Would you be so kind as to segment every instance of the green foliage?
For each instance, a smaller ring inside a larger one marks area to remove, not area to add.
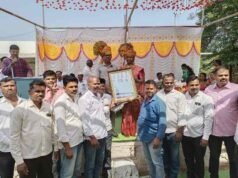
[[[210,52],[213,54],[206,56],[202,56],[202,61],[201,66],[203,71],[207,71],[212,65],[212,60],[217,59],[221,59],[225,66],[238,65],[238,16],[234,17],[230,18],[221,22],[214,24],[205,28],[202,37],[202,52]],[[205,9],[204,25],[214,21],[235,13],[238,12],[238,0],[225,0],[221,1],[218,1],[213,5]],[[198,25],[199,25],[202,17],[202,12],[198,12],[199,21]]]

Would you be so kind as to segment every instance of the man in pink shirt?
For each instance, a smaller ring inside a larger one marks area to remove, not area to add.
[[[230,178],[236,178],[236,161],[234,155],[235,144],[234,137],[236,128],[236,124],[238,120],[238,85],[233,83],[229,83],[229,70],[223,67],[219,67],[215,69],[215,75],[216,83],[206,88],[205,93],[212,97],[214,101],[215,105],[215,112],[214,117],[213,128],[212,133],[209,139],[210,156],[209,167],[210,174],[210,178],[219,178],[219,160],[221,152],[222,143],[224,142],[228,156],[229,160],[230,170]]]
[[[57,79],[56,74],[55,72],[51,70],[48,70],[43,73],[43,79],[46,85],[45,96],[44,101],[45,101],[51,104],[55,104],[54,103],[59,96],[64,92],[64,89],[58,86],[57,85],[57,81],[56,83]]]

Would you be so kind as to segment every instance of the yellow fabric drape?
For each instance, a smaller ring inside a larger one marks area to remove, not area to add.
[[[52,60],[56,60],[61,56],[62,52],[62,47],[58,46],[54,44],[48,43],[44,43],[44,47],[45,55],[46,57]]]
[[[86,43],[82,44],[82,48],[84,55],[89,59],[94,60],[98,57],[94,55],[93,51],[93,47],[94,43]]]
[[[140,58],[143,58],[144,57],[150,52],[152,43],[150,42],[133,42],[132,44],[134,48],[134,49],[136,52],[136,56]]]
[[[159,42],[154,42],[154,47],[158,55],[162,57],[165,57],[169,55],[174,45],[174,42],[170,41],[163,41]]]
[[[177,41],[175,44],[176,50],[177,48],[177,53],[182,56],[186,56],[191,52],[193,45],[193,41]]]
[[[194,41],[194,47],[198,55],[199,54],[201,53],[201,40],[196,40],[198,41]]]
[[[37,43],[38,49],[38,54],[41,60],[44,60],[45,56],[44,43],[41,41]]]
[[[64,46],[64,49],[66,54],[70,61],[74,61],[78,59],[80,54],[81,48],[81,44],[77,42],[71,42],[73,43],[69,43]]]

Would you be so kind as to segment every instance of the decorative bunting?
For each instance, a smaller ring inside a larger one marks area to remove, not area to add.
[[[133,42],[132,44],[134,47],[135,52],[136,50],[136,56],[139,58],[143,58],[147,56],[150,51],[154,48],[157,54],[158,55],[165,58],[170,55],[171,52],[173,48],[175,48],[177,52],[177,54],[183,57],[187,56],[194,48],[198,55],[200,54],[201,46],[201,41],[199,40],[197,41],[170,41],[148,42]],[[77,42],[75,42],[69,43],[63,46],[57,46],[56,44],[52,44],[49,42],[45,42],[39,41],[38,43],[37,41],[39,58],[43,61],[46,56],[49,60],[57,60],[62,54],[64,50],[65,52],[67,57],[70,61],[74,61],[78,59],[79,58],[81,53],[83,53],[86,57],[87,58],[93,60],[97,59],[97,55],[96,57],[93,52],[93,47],[94,43],[85,43],[81,44]],[[111,44],[107,44],[111,47],[112,53],[112,60],[114,60],[119,56],[118,51],[120,44],[115,43]]]
[[[99,10],[115,10],[126,9],[126,8],[130,9],[133,7],[134,1],[132,0],[128,0],[128,4],[124,4],[124,0],[36,0],[36,3],[41,4],[45,7],[48,8],[52,8],[58,10],[87,10],[93,12]],[[209,6],[215,3],[215,2],[219,2],[223,0],[142,0],[137,3],[136,9],[148,10],[165,9],[170,9],[176,11],[182,11],[189,10],[195,8],[200,8]]]

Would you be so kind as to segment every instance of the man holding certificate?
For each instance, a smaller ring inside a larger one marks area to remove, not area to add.
[[[133,49],[129,49],[125,52],[124,57],[125,61],[126,59],[126,65],[123,66],[123,68],[130,68],[132,71],[134,79],[136,84],[136,88],[139,95],[139,97],[125,104],[125,105],[122,110],[122,120],[121,131],[123,135],[128,136],[135,136],[136,132],[136,121],[137,121],[140,109],[140,99],[143,95],[144,91],[144,86],[145,76],[144,69],[141,67],[134,64],[136,53]]]

